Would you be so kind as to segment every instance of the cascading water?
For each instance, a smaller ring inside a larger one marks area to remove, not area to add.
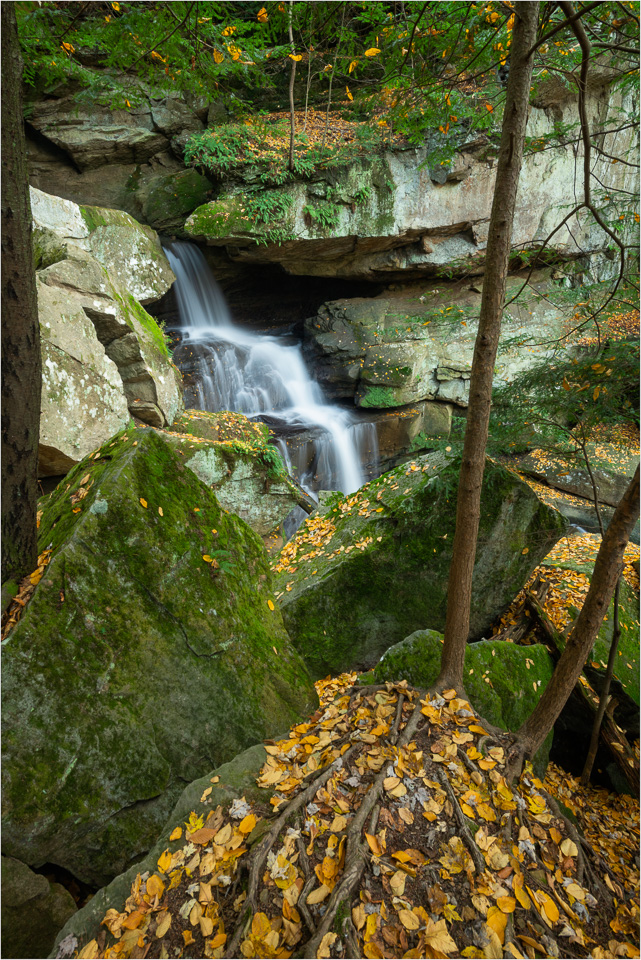
[[[174,286],[179,309],[181,341],[174,354],[187,379],[186,401],[189,406],[209,411],[230,410],[276,422],[285,437],[304,431],[305,440],[290,451],[285,439],[279,439],[278,445],[289,471],[313,497],[320,490],[340,490],[345,493],[354,492],[376,473],[378,464],[376,429],[373,424],[358,421],[352,412],[325,403],[320,386],[310,379],[298,345],[285,342],[283,337],[262,335],[241,329],[234,325],[225,300],[200,250],[189,243],[171,243],[164,248],[177,281]]]

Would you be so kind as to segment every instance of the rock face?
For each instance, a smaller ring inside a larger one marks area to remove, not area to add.
[[[43,363],[43,386],[40,437],[39,476],[62,474],[129,422],[130,414],[157,427],[170,423],[183,408],[180,377],[170,358],[162,331],[141,305],[160,298],[175,280],[155,234],[122,212],[84,207],[31,189],[34,245]]]
[[[35,102],[29,111],[27,145],[31,184],[76,202],[124,210],[160,230],[180,231],[188,214],[207,200],[212,188],[211,182],[193,170],[185,170],[182,162],[185,138],[202,129],[207,113],[207,103],[202,110],[181,100],[180,94],[160,100],[146,95],[140,104],[127,110],[114,110],[96,105],[90,106],[78,102],[74,94]]]
[[[2,901],[1,916],[2,922],[1,949],[3,958],[41,958],[47,955],[51,949],[57,934],[77,910],[76,905],[71,895],[61,884],[49,882],[44,876],[34,873],[27,865],[16,859],[2,856]]]
[[[532,712],[552,675],[554,667],[552,660],[545,647],[539,644],[521,647],[514,643],[490,640],[468,644],[465,653],[464,679],[466,691],[472,704],[481,716],[500,728],[516,732]],[[432,630],[420,630],[388,649],[374,669],[372,678],[377,684],[405,679],[412,685],[428,690],[439,676],[443,636]],[[542,777],[547,763],[552,740],[552,731],[535,758],[536,774]]]
[[[387,648],[418,629],[444,629],[447,585],[455,523],[456,489],[459,468],[456,459],[435,452],[407,464],[364,486],[355,496],[330,498],[325,515],[307,521],[277,559],[275,581],[288,633],[315,676],[374,665]],[[565,524],[559,513],[541,503],[531,490],[511,472],[488,460],[485,471],[480,526],[473,582],[470,638],[478,638],[508,605],[563,532]]]
[[[273,606],[268,563],[262,543],[243,521],[221,509],[215,497],[153,430],[138,430],[130,436],[121,433],[99,451],[99,456],[78,465],[47,501],[40,524],[41,548],[53,545],[52,560],[22,619],[4,644],[3,839],[5,853],[35,865],[56,862],[87,882],[102,885],[150,849],[184,785],[255,742],[282,732],[302,713],[312,712],[317,702],[308,673],[287,637],[278,608]]]
[[[213,490],[221,506],[240,517],[261,537],[273,532],[300,501],[301,492],[286,474],[280,455],[268,442],[270,432],[265,424],[252,421],[241,414],[219,413],[189,410],[173,424],[172,431],[162,434],[184,458],[185,465],[194,472],[199,479]]]
[[[363,408],[387,408],[431,399],[466,406],[481,300],[481,286],[469,282],[428,287],[420,298],[392,297],[345,299],[324,303],[316,316],[305,322],[305,357],[330,397],[353,400]],[[552,286],[548,273],[539,271],[525,295],[506,309],[502,325],[502,338],[495,370],[495,385],[504,385],[518,372],[552,355],[551,343],[563,334],[563,310],[553,307],[546,296]],[[515,277],[508,281],[507,300],[517,294],[523,281]]]
[[[486,137],[462,144],[446,173],[429,168],[427,147],[388,153],[322,174],[312,182],[288,184],[262,195],[281,210],[280,219],[270,215],[268,223],[251,213],[244,191],[235,183],[228,184],[219,198],[195,210],[184,225],[188,235],[227,248],[234,257],[245,262],[278,262],[291,274],[387,281],[437,275],[445,268],[482,269],[496,170],[496,150]],[[573,140],[538,152],[532,150],[526,155],[521,172],[512,243],[516,249],[539,247],[560,221],[559,212],[573,202],[582,189]],[[605,255],[604,235],[579,213],[551,238],[550,247],[562,257],[586,256],[586,266],[598,280],[602,271],[613,271]],[[557,122],[572,124],[579,120],[573,92],[556,90],[554,99],[530,110],[527,134],[534,139],[551,135]],[[593,131],[617,127],[615,118],[633,106],[632,93],[623,104],[620,95],[598,86],[592,90],[587,110]],[[605,188],[634,189],[635,168],[620,169],[604,156],[596,160],[594,172]],[[617,138],[616,150],[636,149],[633,131],[608,135]]]
[[[135,864],[102,889],[80,910],[72,917],[58,936],[51,956],[55,958],[64,941],[72,948],[67,955],[83,946],[99,934],[103,918],[109,909],[120,909],[130,894],[132,885],[138,873],[153,872],[157,869],[157,862],[161,854],[168,848],[172,854],[180,845],[177,840],[170,840],[170,836],[177,824],[188,821],[192,811],[204,821],[219,804],[227,807],[236,799],[245,798],[249,804],[260,803],[268,805],[272,791],[257,786],[256,781],[267,756],[263,744],[257,744],[244,751],[228,763],[208,772],[205,776],[186,786],[162,829],[158,840],[143,860]],[[209,791],[205,800],[201,799],[205,791]],[[212,780],[216,776],[218,781],[212,786]]]

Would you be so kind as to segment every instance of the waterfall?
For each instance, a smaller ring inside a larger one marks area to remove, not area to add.
[[[224,298],[200,250],[190,243],[171,243],[164,248],[177,280],[174,286],[179,310],[181,342],[175,351],[175,357],[186,378],[186,405],[209,411],[231,410],[262,419],[279,429],[278,447],[291,474],[314,497],[319,490],[339,490],[345,493],[354,492],[377,472],[378,450],[375,425],[357,420],[356,413],[326,403],[319,385],[312,380],[307,370],[298,344],[288,342],[286,337],[262,335],[235,326]],[[296,436],[304,437],[303,443],[296,443]]]

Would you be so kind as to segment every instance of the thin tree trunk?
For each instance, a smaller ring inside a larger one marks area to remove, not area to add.
[[[321,145],[324,150],[329,126],[329,116],[331,104],[332,89],[333,81],[335,73],[335,69],[333,69],[330,75],[325,123]],[[337,68],[340,47],[343,36],[345,13],[345,4],[343,4],[341,26],[339,37],[334,56],[334,67]]]
[[[617,508],[602,540],[596,560],[589,590],[582,608],[575,622],[553,675],[533,712],[517,733],[517,746],[523,757],[530,757],[534,755],[555,723],[581,673],[586,660],[607,611],[619,578],[625,550],[631,533],[639,516],[639,467],[635,474]]]
[[[37,301],[31,242],[31,217],[22,106],[22,60],[19,47],[14,2],[5,2],[0,5],[3,46],[2,66],[2,176],[1,199],[2,234],[1,253],[2,279],[2,525],[2,582],[15,581],[34,570],[37,564],[37,470],[41,385],[41,359]]]
[[[608,701],[610,687],[614,669],[620,636],[619,603],[622,575],[620,575],[615,588],[614,599],[613,631],[606,671],[601,689],[599,693],[599,704],[593,725],[589,747],[581,777],[581,784],[585,787],[589,783],[598,747],[601,727]]]
[[[291,67],[289,88],[290,122],[291,126],[290,131],[289,160],[288,165],[290,173],[294,171],[295,120],[294,97],[294,85],[296,69],[296,60],[291,59]],[[289,0],[289,16],[288,20],[290,48],[292,57],[295,55],[295,48],[293,36],[293,0]]]
[[[528,52],[536,40],[539,3],[519,1],[514,4],[515,20],[511,52],[511,63],[489,231],[480,318],[473,360],[465,437],[458,492],[456,526],[449,580],[445,633],[440,672],[436,687],[441,690],[450,687],[462,690],[464,657],[469,631],[472,580],[480,515],[480,501],[490,414],[493,375],[501,325],[517,191],[522,161],[533,62]]]

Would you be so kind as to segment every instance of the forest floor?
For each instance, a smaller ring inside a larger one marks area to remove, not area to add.
[[[581,783],[553,763],[542,783],[528,768],[517,784],[506,778],[510,736],[488,726],[454,690],[432,698],[401,683],[359,687],[355,672],[317,682],[321,707],[308,721],[295,725],[283,740],[266,742],[267,757],[256,783],[266,789],[265,800],[240,798],[227,808],[200,806],[185,823],[177,824],[153,874],[139,875],[123,908],[108,910],[100,936],[85,946],[79,957],[400,957],[639,957],[639,800]],[[557,560],[570,551],[580,562],[594,558],[599,538],[587,536],[559,542]],[[559,626],[581,591],[580,585],[549,608]],[[632,562],[640,549],[631,544],[626,555],[626,577],[639,579]]]

